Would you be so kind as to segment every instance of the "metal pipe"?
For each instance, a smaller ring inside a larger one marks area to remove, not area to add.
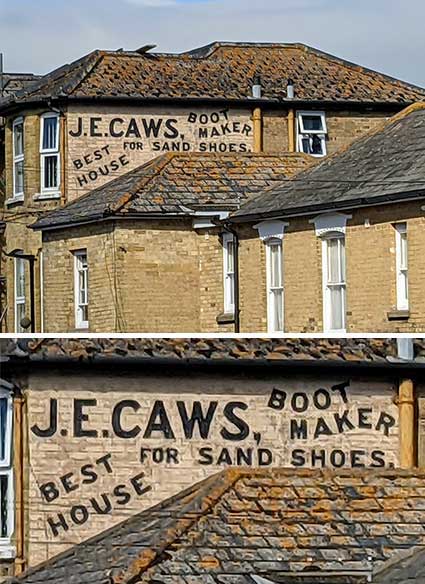
[[[23,428],[23,415],[24,399],[19,389],[19,393],[14,398],[14,407],[15,419],[14,436],[15,440],[14,455],[15,464],[14,465],[16,496],[16,547],[15,570],[15,575],[21,575],[25,569],[25,527],[24,522],[25,514],[24,509],[25,505],[24,496],[24,463],[23,459],[24,455],[23,438],[24,433]]]
[[[410,379],[402,379],[399,385],[398,405],[399,409],[399,436],[400,458],[400,467],[407,469],[411,468],[415,466],[416,451],[415,444],[415,398],[413,381]]]
[[[259,153],[263,150],[262,127],[262,109],[258,107],[253,110],[253,117],[252,115],[253,122],[253,126],[254,140],[253,149],[255,153]]]
[[[296,151],[295,144],[295,114],[294,109],[290,108],[288,112],[288,151],[292,153]]]

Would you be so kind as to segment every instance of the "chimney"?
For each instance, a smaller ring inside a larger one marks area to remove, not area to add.
[[[254,76],[253,80],[252,89],[252,97],[256,99],[261,99],[262,95],[261,77],[258,73]]]
[[[291,100],[294,99],[294,85],[293,80],[289,78],[287,81],[287,99]]]

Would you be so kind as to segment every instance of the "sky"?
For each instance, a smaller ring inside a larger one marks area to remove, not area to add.
[[[425,19],[425,0],[0,0],[0,50],[4,55],[5,71],[46,73],[59,66],[71,62],[94,49],[135,49],[147,44],[157,44],[157,51],[178,52],[205,45],[215,40],[232,41],[301,42],[362,65],[425,87],[425,37],[423,26]]]

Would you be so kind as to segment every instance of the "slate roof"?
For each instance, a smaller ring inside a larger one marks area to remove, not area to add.
[[[343,150],[329,157],[317,165],[299,174],[291,180],[286,181],[249,201],[233,214],[234,219],[258,217],[289,216],[299,212],[307,214],[322,210],[335,210],[352,206],[386,203],[413,198],[423,198],[425,194],[425,103],[418,103],[410,106],[386,122],[378,129],[357,140]]]
[[[303,44],[215,42],[207,46],[180,54],[174,54],[127,51],[111,51],[97,50],[70,64],[65,65],[43,77],[37,84],[17,97],[16,102],[41,101],[53,97],[78,99],[89,98],[122,97],[140,99],[185,99],[246,100],[250,97],[253,78],[258,73],[262,75],[263,99],[279,101],[286,99],[286,85],[289,77],[294,81],[296,101],[309,101],[407,104],[425,98],[425,90],[415,86],[346,61]]]
[[[274,582],[291,582],[290,574],[297,576],[298,580],[310,582],[312,573],[319,577],[318,582],[335,582],[334,577],[351,575],[350,581],[365,581],[368,575],[378,578],[381,570],[409,550],[423,553],[425,548],[425,471],[383,471],[365,470],[329,471],[282,469],[246,470],[232,468],[217,474],[156,506],[133,517],[31,570],[15,581],[27,584],[136,584],[193,584],[201,581],[206,584],[254,584],[252,576],[259,575]]]
[[[3,83],[3,87],[1,87],[1,80],[0,83],[0,97],[2,94],[2,89],[4,96],[14,95],[18,92],[28,88],[31,84],[36,82],[41,76],[33,74],[23,73],[4,73],[2,77]]]
[[[98,220],[117,215],[192,215],[194,209],[235,209],[250,197],[278,182],[292,176],[297,172],[311,164],[311,158],[303,154],[263,154],[167,153],[115,179],[72,202],[44,216],[31,226],[36,229],[55,228],[73,223]]]
[[[0,339],[0,354],[5,360],[9,357],[46,361],[60,358],[87,362],[119,358],[123,363],[133,359],[168,359],[184,361],[210,362],[229,361],[244,363],[248,362],[293,363],[368,365],[387,365],[397,363],[397,340],[389,338],[374,339],[344,338],[291,338],[285,339],[237,338],[185,338],[129,339],[113,338],[65,339],[60,338],[44,339],[21,339],[17,341],[10,339]],[[414,349],[414,363],[425,364],[425,339],[413,339]]]

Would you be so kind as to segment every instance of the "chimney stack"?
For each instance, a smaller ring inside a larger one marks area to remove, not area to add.
[[[253,80],[252,89],[252,97],[255,99],[261,99],[262,95],[261,77],[258,73],[254,76]]]
[[[288,79],[287,82],[287,99],[291,99],[290,100],[294,99],[294,84],[292,79]]]

